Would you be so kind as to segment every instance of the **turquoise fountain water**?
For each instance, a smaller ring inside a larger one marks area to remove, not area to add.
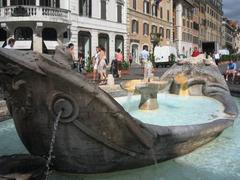
[[[54,173],[49,179],[56,180],[106,180],[147,180],[145,179],[154,180],[187,180],[185,179],[192,180],[235,180],[240,179],[240,118],[238,118],[233,126],[224,131],[217,139],[187,155],[156,165],[151,166],[138,169],[97,175],[74,175]],[[22,153],[27,152],[18,137],[12,121],[6,121],[1,123],[0,124],[0,155],[4,155],[16,153]],[[240,109],[240,99],[236,98],[237,105]],[[214,108],[209,103],[206,108]],[[217,109],[222,107],[217,105]],[[164,105],[160,105],[161,108]]]
[[[143,110],[139,110],[138,105],[140,101],[140,95],[137,95],[129,97],[123,97],[115,98],[117,102],[123,106],[125,110],[131,114],[134,117],[140,120],[145,123],[156,125],[166,126],[179,125],[188,125],[205,123],[210,122],[219,117],[223,117],[228,115],[223,113],[224,107],[220,102],[215,100],[211,98],[194,96],[180,96],[168,94],[158,94],[158,99],[159,109],[147,111]]]

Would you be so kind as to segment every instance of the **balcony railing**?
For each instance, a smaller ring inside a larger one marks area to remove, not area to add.
[[[46,7],[32,6],[8,6],[10,7],[1,8],[0,11],[0,18],[4,18],[19,17],[29,17],[37,19],[45,19],[47,18],[50,22],[51,20],[51,18],[58,18],[63,21],[67,21],[67,23],[70,19],[69,20],[70,15],[70,11],[65,9],[55,8]]]

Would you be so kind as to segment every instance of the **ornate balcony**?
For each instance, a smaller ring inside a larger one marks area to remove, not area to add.
[[[21,21],[39,21],[56,22],[70,24],[70,11],[65,9],[55,8],[46,7],[32,6],[7,6],[9,7],[0,8],[0,22],[4,22],[19,21],[19,16],[21,19]]]

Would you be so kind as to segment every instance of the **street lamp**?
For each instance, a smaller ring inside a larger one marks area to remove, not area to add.
[[[161,33],[152,33],[150,34],[151,40],[152,45],[153,43],[153,52],[155,47],[160,41],[161,39]]]

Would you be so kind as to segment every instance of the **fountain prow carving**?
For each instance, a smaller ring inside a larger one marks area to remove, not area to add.
[[[188,153],[212,140],[226,128],[232,125],[235,118],[238,112],[236,106],[231,97],[227,87],[223,82],[219,73],[215,67],[211,66],[201,67],[201,74],[196,71],[191,75],[191,70],[199,67],[180,65],[182,66],[175,65],[163,76],[161,80],[166,81],[172,80],[180,71],[184,73],[189,80],[193,79],[189,88],[189,95],[198,94],[214,97],[224,104],[225,112],[231,114],[228,118],[224,118],[205,124],[186,126],[173,126],[165,127],[148,124],[143,123],[129,115],[115,100],[95,85],[88,82],[81,74],[71,71],[64,65],[58,62],[58,58],[66,58],[61,56],[54,60],[51,56],[42,55],[29,51],[28,52],[4,49],[0,49],[0,81],[9,110],[14,120],[18,134],[23,143],[32,155],[47,156],[52,135],[54,120],[55,120],[59,109],[64,109],[59,122],[54,149],[53,169],[64,172],[79,173],[96,173],[114,171],[135,168],[153,164],[152,152],[154,151],[157,162],[163,161]]]

